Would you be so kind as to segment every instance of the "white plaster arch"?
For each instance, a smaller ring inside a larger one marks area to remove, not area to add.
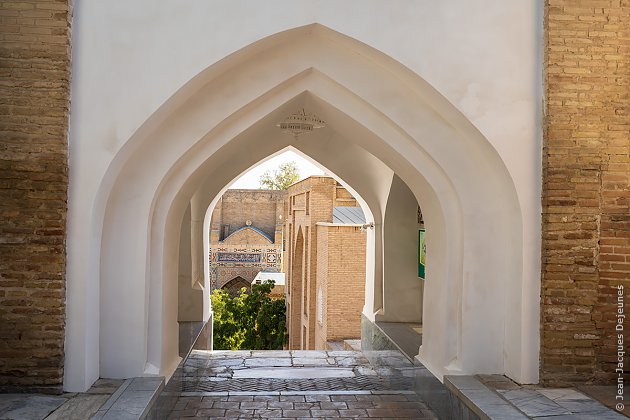
[[[346,179],[350,185],[359,186],[362,180],[372,186],[373,190],[367,188],[358,190],[360,195],[366,196],[366,201],[374,203],[371,207],[374,213],[383,216],[393,172],[385,166],[387,173],[384,177],[384,170],[373,171],[375,162],[369,162],[365,159],[359,161],[358,167],[365,163],[372,169],[366,173],[359,171],[347,173],[342,169],[348,162],[344,156],[358,156],[362,150],[355,145],[348,145],[341,136],[330,138],[301,142],[300,146],[305,153],[318,160],[326,163],[326,167],[332,169],[342,178]],[[234,162],[241,151],[250,149],[246,141],[237,135],[235,140],[230,140],[231,134],[221,140],[230,143],[231,148],[226,147],[216,152],[211,159],[203,161],[209,150],[197,149],[191,150],[190,154],[197,161],[189,167],[195,168],[196,178],[208,177],[208,169],[213,167],[217,169],[210,177],[222,176],[222,180],[215,180],[214,191],[205,190],[204,195],[212,196],[231,180],[230,170],[234,168]],[[257,127],[253,128],[244,123],[250,136],[254,136],[269,149],[258,150],[258,154],[250,160],[251,165],[261,157],[274,152],[276,147],[283,147],[291,138],[279,138],[274,124],[291,110],[305,106],[303,101],[293,104],[293,100],[290,104],[270,102],[266,110],[259,107],[253,109],[258,113],[250,117],[249,123],[267,127],[267,132]],[[335,121],[340,131],[346,131],[373,143],[379,142],[378,138],[371,132],[347,117],[340,120],[340,110],[327,111],[326,107],[317,104],[317,99],[310,95],[308,109],[317,108],[320,115],[326,115],[329,121]],[[176,202],[182,209],[186,201],[172,198],[186,190],[189,197],[200,181],[191,181],[192,177],[184,181],[193,186],[183,187],[179,183],[175,186],[161,185],[166,190],[171,191],[172,196],[161,200],[167,207]],[[298,93],[307,90],[322,90],[315,82],[321,82],[322,74],[310,70],[301,81],[306,84],[292,86],[292,92]],[[437,205],[439,200],[429,198],[434,196],[426,182],[416,176],[416,192],[423,185],[425,189],[417,195],[422,197],[423,206],[427,208]],[[453,193],[448,194],[449,184],[440,185],[440,179],[433,179],[434,184],[439,185],[444,196],[454,199],[452,205],[456,205],[457,201]],[[382,308],[382,298],[378,297],[379,289],[372,293],[375,301],[373,307],[377,309]],[[441,210],[431,212],[427,210],[428,220],[434,220],[441,217]],[[362,109],[367,119],[378,118],[379,114]],[[273,111],[273,114],[266,116],[267,124],[261,124],[260,120],[266,111]],[[382,235],[381,222],[377,221],[376,237]],[[454,256],[458,249],[454,248],[449,253],[452,261],[457,260]],[[454,358],[457,353],[457,348],[453,345],[449,347]],[[400,131],[392,131],[387,135],[400,137]],[[173,209],[165,209],[155,213],[164,215]],[[422,163],[428,167],[433,163],[425,158]],[[162,262],[159,253],[151,261]],[[443,277],[438,269],[434,269],[435,277]],[[369,312],[367,316],[374,320],[374,312]],[[455,226],[457,214],[450,219]],[[203,147],[216,147],[209,142]],[[375,247],[379,247],[380,241],[374,240]],[[156,312],[150,319],[155,319],[160,314]],[[155,343],[151,348],[160,348],[159,343]],[[331,88],[338,89],[340,85],[332,84]],[[326,129],[319,132],[326,138]],[[175,241],[165,241],[165,243],[175,243]],[[368,295],[372,292],[366,287]],[[305,95],[298,95],[298,100]],[[175,182],[173,177],[168,182]],[[456,323],[455,319],[447,322]],[[159,273],[160,267],[154,269]],[[402,137],[401,142],[408,140]],[[164,251],[167,255],[173,252]],[[398,154],[393,149],[392,154]],[[174,227],[178,217],[175,217]],[[329,79],[323,78],[324,83]],[[371,159],[376,160],[370,153]],[[406,167],[400,167],[404,171]],[[240,139],[241,143],[236,142]]]
[[[265,148],[260,150],[246,161],[242,160],[242,166],[233,165],[242,154],[242,150],[248,150],[249,146],[234,146],[224,153],[217,152],[213,160],[202,163],[207,151],[195,150],[192,154],[197,160],[193,167],[200,165],[195,172],[202,181],[192,182],[197,187],[186,187],[187,189],[196,188],[191,201],[199,215],[206,210],[205,226],[198,236],[205,235],[204,240],[198,243],[206,244],[208,239],[208,229],[211,212],[220,197],[239,174],[263,160],[284,150],[291,149],[319,165],[349,189],[357,198],[369,220],[380,220],[384,211],[384,198],[388,193],[393,173],[391,169],[363,149],[337,139],[334,143],[335,152],[342,155],[353,155],[355,160],[359,159],[365,166],[372,169],[368,172],[349,173],[343,168],[344,162],[331,159],[334,154],[331,150],[322,149],[320,140],[313,143],[307,140],[291,147],[287,137],[279,136],[274,122],[281,118],[285,112],[304,106],[305,94],[299,94],[298,97],[274,111],[274,116],[266,117],[268,121],[266,134],[259,129],[249,129],[255,137],[265,144]],[[380,223],[377,223],[377,231],[368,235],[368,242],[375,252],[380,252]],[[382,284],[382,273],[378,272],[382,263],[377,255],[376,268],[371,266],[372,276],[376,275]],[[201,252],[193,252],[193,255],[198,254],[198,264],[208,267],[202,255],[207,255],[207,247]],[[180,191],[182,186],[166,187],[166,183],[162,186],[170,191]],[[328,160],[333,166],[319,164]],[[172,198],[163,200],[168,206]],[[304,85],[300,85],[295,91],[300,92]],[[203,285],[204,281],[199,280],[196,284]],[[316,105],[311,101],[307,107]],[[313,144],[318,144],[318,147],[308,147]],[[273,110],[274,104],[267,109]],[[331,143],[330,138],[326,142]]]
[[[525,325],[527,316],[520,309],[523,282],[520,208],[509,172],[490,144],[460,113],[417,75],[370,47],[319,25],[310,25],[267,38],[213,65],[181,89],[143,125],[116,156],[100,188],[97,214],[102,205],[102,221],[97,221],[95,240],[102,237],[96,273],[101,285],[101,345],[116,337],[115,345],[101,352],[101,374],[121,377],[153,372],[167,374],[174,369],[173,349],[161,341],[165,330],[172,329],[176,314],[167,301],[174,282],[162,280],[176,265],[179,222],[201,178],[202,163],[221,167],[217,157],[251,135],[247,130],[265,118],[275,118],[274,111],[305,91],[342,138],[360,139],[360,145],[395,170],[421,200],[428,225],[435,225],[433,270],[443,276],[444,283],[427,284],[426,292],[431,294],[433,306],[425,306],[425,320],[434,319],[435,324],[424,326],[427,344],[420,356],[434,373],[505,373],[522,382],[535,382],[537,375],[537,350],[528,353],[522,336],[537,333],[537,325]],[[121,296],[117,290],[122,281],[141,284],[128,296]],[[500,194],[503,205],[488,209],[482,201]],[[124,250],[116,247],[114,239],[121,234],[132,237]],[[129,327],[123,334],[114,326],[124,319]],[[499,316],[493,315],[488,306],[499,308]],[[489,247],[480,252],[478,240]],[[539,308],[524,308],[525,313]]]

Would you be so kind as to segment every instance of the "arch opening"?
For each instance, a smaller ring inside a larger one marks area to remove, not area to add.
[[[405,183],[421,205],[431,240],[427,246],[432,264],[427,267],[426,302],[423,308],[425,342],[418,357],[437,377],[450,373],[505,373],[520,382],[531,382],[537,379],[537,353],[528,353],[523,337],[537,327],[524,323],[532,309],[520,306],[523,285],[520,208],[509,173],[490,144],[457,110],[414,73],[370,47],[319,25],[309,25],[260,41],[203,72],[183,88],[136,133],[115,159],[101,188],[102,222],[97,228],[101,300],[101,376],[126,377],[155,372],[168,375],[177,365],[175,342],[177,311],[177,285],[169,279],[176,278],[185,218],[189,211],[192,237],[190,242],[202,243],[207,208],[198,204],[218,195],[237,173],[226,165],[239,154],[239,170],[290,145],[328,166],[357,190],[369,205],[375,220],[375,231],[368,243],[368,254],[383,255],[382,227],[394,173]],[[297,107],[310,107],[330,125],[305,143],[277,135],[274,123]],[[369,320],[388,315],[387,278],[367,286],[364,314]],[[202,291],[209,286],[201,264],[192,257],[192,283]],[[133,233],[136,241],[123,249],[115,246],[117,236]],[[505,198],[500,207],[488,208],[483,201],[498,195]],[[120,319],[137,320],[118,340]],[[121,297],[118,285],[122,282],[132,283],[129,295]],[[357,171],[357,164],[348,165],[349,156],[369,170]],[[383,268],[373,264],[371,276],[376,279]],[[201,315],[207,319],[210,308],[203,307]],[[226,88],[232,91],[226,100]]]
[[[287,146],[279,151],[282,152],[289,150],[318,167],[331,178],[334,180],[332,184],[328,181],[323,180],[322,176],[314,176],[321,181],[303,180],[287,190],[288,195],[284,200],[285,210],[288,213],[283,215],[286,224],[281,234],[283,238],[282,242],[286,244],[287,249],[284,256],[286,260],[285,266],[287,275],[286,279],[289,292],[287,299],[287,303],[289,306],[289,312],[294,309],[295,313],[289,316],[289,323],[293,320],[300,320],[299,324],[303,323],[308,324],[306,333],[304,335],[302,329],[295,327],[289,337],[294,341],[290,346],[293,349],[300,349],[305,342],[309,349],[316,348],[323,348],[327,341],[323,339],[326,329],[322,328],[317,331],[319,341],[316,345],[314,341],[316,327],[313,322],[314,316],[311,316],[311,322],[306,319],[302,319],[302,315],[306,316],[305,314],[312,310],[316,300],[311,290],[317,283],[328,277],[328,273],[319,273],[315,274],[312,270],[320,267],[315,263],[316,258],[311,254],[317,245],[316,237],[320,228],[313,220],[317,220],[326,223],[333,223],[333,207],[329,208],[330,214],[320,206],[332,199],[328,204],[333,205],[337,200],[332,198],[336,196],[336,192],[340,188],[350,193],[353,198],[362,210],[363,214],[368,217],[365,220],[373,221],[372,211],[366,200],[362,198],[360,194],[332,170],[319,162],[304,152],[293,146]],[[220,192],[221,199],[217,202],[217,199],[213,200],[206,214],[206,218],[213,218],[214,222],[212,223],[211,236],[214,240],[211,239],[213,249],[219,248],[226,253],[230,251],[223,242],[218,243],[216,242],[219,237],[218,232],[220,228],[216,220],[223,220],[223,200],[226,199],[231,203],[226,209],[232,214],[237,215],[237,219],[245,214],[251,214],[252,205],[259,200],[253,197],[259,194],[260,198],[265,197],[269,194],[275,194],[280,192],[278,191],[274,192],[261,190],[241,190],[231,191],[228,189],[236,178],[229,182],[227,187]],[[372,256],[369,260],[365,258],[366,247],[358,247],[362,249],[357,249],[361,256],[353,262],[357,268],[357,272],[346,279],[352,278],[354,283],[359,282],[356,287],[361,290],[357,295],[357,301],[351,306],[346,306],[345,311],[351,320],[347,329],[331,329],[331,338],[340,336],[344,334],[348,334],[347,338],[360,338],[360,314],[364,307],[363,291],[365,288],[366,278],[368,283],[373,283],[374,279],[366,276],[366,271],[373,273],[379,271],[374,269],[376,259],[380,268],[382,257],[381,255]],[[311,195],[318,204],[314,204],[319,210],[316,211],[316,219],[312,219],[308,216],[309,221],[301,220],[299,223],[292,217],[290,196],[296,193],[299,197],[304,186],[306,189],[315,188],[318,192],[310,192]],[[300,252],[305,253],[304,244],[306,240],[305,235],[313,239],[308,239],[309,253],[309,263],[308,276],[303,270],[301,276],[293,280],[296,275],[297,266],[294,265],[298,262],[305,263],[306,254],[297,260],[293,259],[291,246],[295,246],[296,240],[296,232],[300,232],[299,238]],[[210,271],[210,285],[214,284],[213,279],[218,277],[222,278],[238,268],[214,268],[217,264],[212,261]],[[250,221],[254,227],[258,223],[269,224],[269,220],[262,216],[257,217],[253,216]],[[250,204],[245,205],[241,205],[239,209],[234,209],[235,197],[241,197]],[[276,152],[268,157],[264,158],[247,168],[248,171],[271,158],[276,156],[280,152]],[[391,180],[391,170],[380,162],[380,169],[386,172]],[[298,284],[302,286],[298,290],[291,292],[295,287],[290,286],[292,281],[294,285]],[[379,203],[372,202],[371,205],[379,212]],[[364,172],[359,178],[368,179],[370,174]],[[276,225],[276,243],[279,239],[278,227]],[[421,296],[416,303],[420,309],[421,305]],[[368,184],[364,184],[359,186],[364,190]],[[303,339],[308,336],[308,340],[301,342],[300,337]],[[359,235],[364,242],[366,235]],[[209,197],[211,196],[204,193],[199,194],[203,196]],[[234,222],[242,224],[244,219]],[[206,174],[209,177],[215,178],[214,175]],[[188,262],[183,262],[180,264],[185,266]],[[225,284],[219,280],[218,285]],[[373,162],[378,161],[372,156]],[[351,240],[350,246],[355,245]],[[359,294],[361,303],[358,304]],[[345,199],[341,199],[342,206]],[[208,230],[204,228],[204,235]],[[242,171],[237,177],[243,175]],[[306,233],[301,231],[306,228]],[[269,271],[268,267],[263,271]],[[383,274],[379,273],[379,279]],[[238,173],[234,167],[235,174]],[[323,181],[325,184],[318,184]],[[274,201],[275,198],[268,198]],[[276,218],[280,215],[276,213]],[[303,223],[307,223],[302,228]],[[205,238],[203,244],[207,242]],[[211,260],[214,261],[214,255]],[[305,277],[309,279],[304,281]],[[278,131],[275,135],[279,135]],[[310,182],[314,182],[313,186]],[[266,214],[264,210],[262,214]],[[203,255],[206,255],[205,250]],[[259,249],[264,252],[262,248]],[[292,296],[294,300],[292,303]]]

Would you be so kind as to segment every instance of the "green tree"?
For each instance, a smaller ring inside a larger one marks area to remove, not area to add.
[[[279,165],[278,169],[273,171],[269,170],[262,175],[259,180],[261,189],[285,190],[292,184],[296,182],[301,178],[295,161],[289,161]]]
[[[270,279],[260,284],[253,284],[250,295],[244,287],[233,299],[226,290],[216,288],[211,295],[211,300],[213,311],[213,345],[214,349],[232,350],[247,349],[269,350],[282,349],[286,339],[286,311],[284,299],[272,299],[269,295],[274,286],[274,282]]]

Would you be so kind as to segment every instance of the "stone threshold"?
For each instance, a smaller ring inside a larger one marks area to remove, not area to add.
[[[57,420],[83,420],[91,418],[99,409],[118,389],[123,384],[125,380],[118,380],[98,379],[88,391],[80,393],[64,393],[60,395],[24,394],[0,394],[0,419]]]
[[[609,408],[588,396],[572,388],[544,388],[536,386],[520,386],[503,375],[456,376],[451,375],[444,377],[444,384],[453,397],[457,398],[461,405],[459,409],[460,413],[468,411],[475,415],[471,418],[505,420],[523,420],[527,419],[542,420],[589,420],[596,418],[600,420],[618,420],[627,419],[624,415]]]
[[[444,377],[444,385],[463,405],[462,409],[468,409],[477,416],[481,420],[497,419],[506,420],[526,420],[529,418],[506,401],[473,376],[457,376],[453,375]]]
[[[163,377],[141,377],[135,378],[127,379],[118,389],[100,408],[91,418],[93,420],[140,420],[145,419],[156,402],[165,385],[165,381]]]

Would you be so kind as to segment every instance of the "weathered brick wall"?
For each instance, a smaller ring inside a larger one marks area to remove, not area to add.
[[[616,315],[618,308],[618,286],[624,286],[626,305],[630,294],[630,118],[629,114],[630,36],[630,0],[547,0],[545,6],[545,110],[543,168],[543,225],[541,347],[541,381],[546,384],[561,385],[582,382],[601,382],[616,381],[617,346]],[[630,334],[625,334],[626,349]],[[630,324],[626,324],[625,331],[630,330]]]
[[[60,391],[63,377],[65,304],[65,240],[67,197],[67,141],[69,102],[71,15],[71,2],[64,0],[3,1],[0,7],[0,300],[0,391],[22,390],[29,391],[43,390],[54,392]]]
[[[286,191],[270,190],[256,190],[234,189],[225,192],[217,206],[221,205],[220,218],[220,225],[229,225],[229,234],[233,233],[237,230],[245,226],[248,220],[252,221],[253,226],[265,232],[270,238],[275,239],[276,229],[281,230],[282,226],[282,221],[278,219],[278,214],[282,214],[282,208],[286,195]]]

